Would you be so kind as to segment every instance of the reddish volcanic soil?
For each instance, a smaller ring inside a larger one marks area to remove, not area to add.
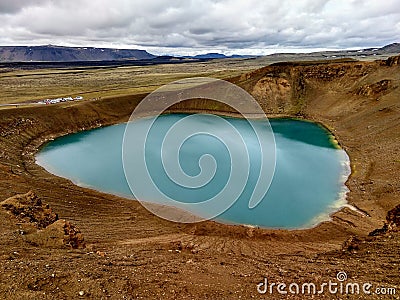
[[[265,230],[207,222],[189,225],[167,222],[149,213],[137,202],[79,187],[67,180],[50,174],[34,163],[34,156],[40,146],[49,139],[72,132],[126,121],[136,105],[146,95],[138,95],[77,103],[0,110],[0,201],[4,201],[0,210],[0,299],[11,299],[242,299],[255,298],[280,299],[278,290],[262,295],[257,292],[257,284],[267,278],[269,283],[314,283],[318,285],[328,281],[340,282],[335,278],[338,272],[347,272],[347,282],[372,285],[373,295],[352,295],[324,293],[313,298],[370,299],[400,299],[400,232],[400,208],[394,209],[400,202],[400,56],[385,61],[363,62],[292,63],[272,65],[229,80],[251,92],[269,116],[291,116],[320,122],[332,131],[351,159],[352,173],[347,182],[349,188],[348,201],[357,211],[345,208],[333,215],[330,221],[308,230]],[[194,100],[173,107],[173,111],[210,111],[210,101]],[[312,298],[308,295],[290,293],[281,297],[291,299]],[[393,292],[386,288],[396,288],[396,295],[376,295],[380,291]]]

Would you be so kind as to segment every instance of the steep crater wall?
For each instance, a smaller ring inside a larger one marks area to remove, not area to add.
[[[352,174],[347,183],[351,191],[348,196],[349,202],[359,209],[359,213],[346,209],[332,216],[336,230],[349,230],[357,232],[369,232],[383,222],[388,211],[398,204],[400,197],[400,176],[397,171],[400,165],[400,154],[398,148],[400,141],[400,114],[399,93],[400,73],[398,56],[385,61],[365,62],[293,63],[271,65],[229,80],[251,93],[269,116],[288,116],[308,119],[322,123],[330,129],[350,156],[352,164]],[[5,198],[37,187],[57,211],[62,211],[66,214],[75,215],[73,209],[51,197],[51,189],[66,186],[65,180],[50,175],[34,163],[34,152],[47,140],[62,135],[83,130],[127,121],[132,111],[145,95],[136,95],[74,104],[0,110],[0,175],[5,179],[0,182],[1,195]],[[219,111],[234,112],[229,108],[212,101],[196,99],[175,105],[170,111]],[[82,204],[81,209],[94,209],[88,204]],[[113,205],[105,200],[104,205],[108,209]]]

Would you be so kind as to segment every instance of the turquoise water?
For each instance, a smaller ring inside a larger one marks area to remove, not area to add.
[[[273,228],[307,228],[329,219],[329,215],[344,205],[346,188],[344,183],[349,173],[349,159],[343,150],[335,148],[329,133],[320,126],[314,123],[290,119],[272,119],[270,123],[274,133],[276,145],[276,164],[275,173],[268,191],[262,201],[255,207],[250,209],[248,204],[257,181],[260,167],[260,149],[250,123],[246,120],[234,118],[224,118],[237,129],[245,142],[250,160],[249,176],[243,191],[237,201],[227,210],[215,218],[219,222],[252,225]],[[61,137],[47,144],[37,155],[37,163],[52,173],[70,179],[78,185],[94,188],[98,190],[131,198],[133,195],[125,178],[122,160],[122,146],[125,124],[111,126],[82,132]],[[203,134],[194,135],[183,143],[180,149],[178,160],[183,171],[191,177],[200,174],[199,158],[205,154],[211,154],[217,166],[211,180],[201,187],[191,188],[180,186],[170,179],[163,167],[160,154],[164,137],[171,126],[188,115],[182,114],[160,115],[149,134],[146,148],[151,150],[145,153],[149,172],[160,190],[174,200],[182,202],[198,202],[205,201],[219,192],[228,182],[232,164],[226,145],[214,136]],[[198,128],[213,126],[214,119],[204,114],[187,126]],[[165,146],[166,160],[173,160],[177,153]],[[251,125],[265,131],[265,121],[251,121]],[[219,134],[230,138],[225,131]],[[150,197],[146,201],[158,201]],[[135,122],[146,122],[146,118]],[[140,176],[134,180],[141,181]],[[219,131],[218,126],[213,129]]]

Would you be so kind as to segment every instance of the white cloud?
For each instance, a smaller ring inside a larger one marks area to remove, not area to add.
[[[240,0],[179,0],[175,1],[161,0],[134,1],[124,0],[60,0],[56,1],[46,0],[0,0],[0,44],[43,44],[96,45],[164,49],[165,52],[194,51],[204,50],[232,52],[242,52],[244,48],[250,52],[266,49],[285,48],[335,48],[379,46],[400,40],[400,0],[377,1],[373,0],[301,0],[297,1],[283,0],[278,1]]]

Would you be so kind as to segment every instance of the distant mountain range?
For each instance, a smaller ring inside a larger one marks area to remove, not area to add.
[[[378,49],[378,51],[382,52],[383,53],[400,53],[400,43],[394,43],[390,44]],[[376,49],[367,49],[365,50],[370,50],[374,51]]]
[[[400,53],[400,43],[393,43],[380,48],[369,48],[353,50],[334,50],[306,53],[301,54],[302,56],[307,57],[315,57],[336,58],[356,58],[354,59],[361,58],[370,56],[387,55],[396,55]],[[272,57],[275,56],[284,57],[300,55],[297,53],[277,53],[268,55]]]
[[[44,61],[49,62],[65,62],[88,61],[102,61],[125,60],[139,60],[156,58],[156,56],[151,54],[144,50],[117,49],[86,47],[68,47],[48,45],[44,46],[0,46],[0,62],[24,62],[31,61],[40,62]]]
[[[149,64],[160,63],[176,63],[190,61],[201,61],[213,59],[240,58],[253,58],[257,56],[245,55],[233,55],[229,56],[219,53],[209,53],[192,56],[185,56],[181,57],[175,56],[156,56],[144,50],[130,49],[117,49],[105,48],[83,47],[67,47],[61,46],[47,45],[45,46],[0,46],[0,62],[53,62],[57,63],[62,62],[116,62],[126,62],[134,63],[134,61],[142,61]],[[348,50],[326,51],[312,53],[302,54],[305,58],[309,57],[336,58],[354,58],[378,55],[400,54],[400,43],[394,43],[380,48],[372,48],[356,50]],[[278,57],[288,59],[293,56],[299,55],[295,53],[277,53],[265,57]]]
[[[192,56],[185,56],[186,58],[203,59],[217,59],[234,58],[246,58],[255,57],[257,56],[247,55],[233,55],[227,56],[223,54],[219,53],[205,53],[207,54],[203,54]]]

